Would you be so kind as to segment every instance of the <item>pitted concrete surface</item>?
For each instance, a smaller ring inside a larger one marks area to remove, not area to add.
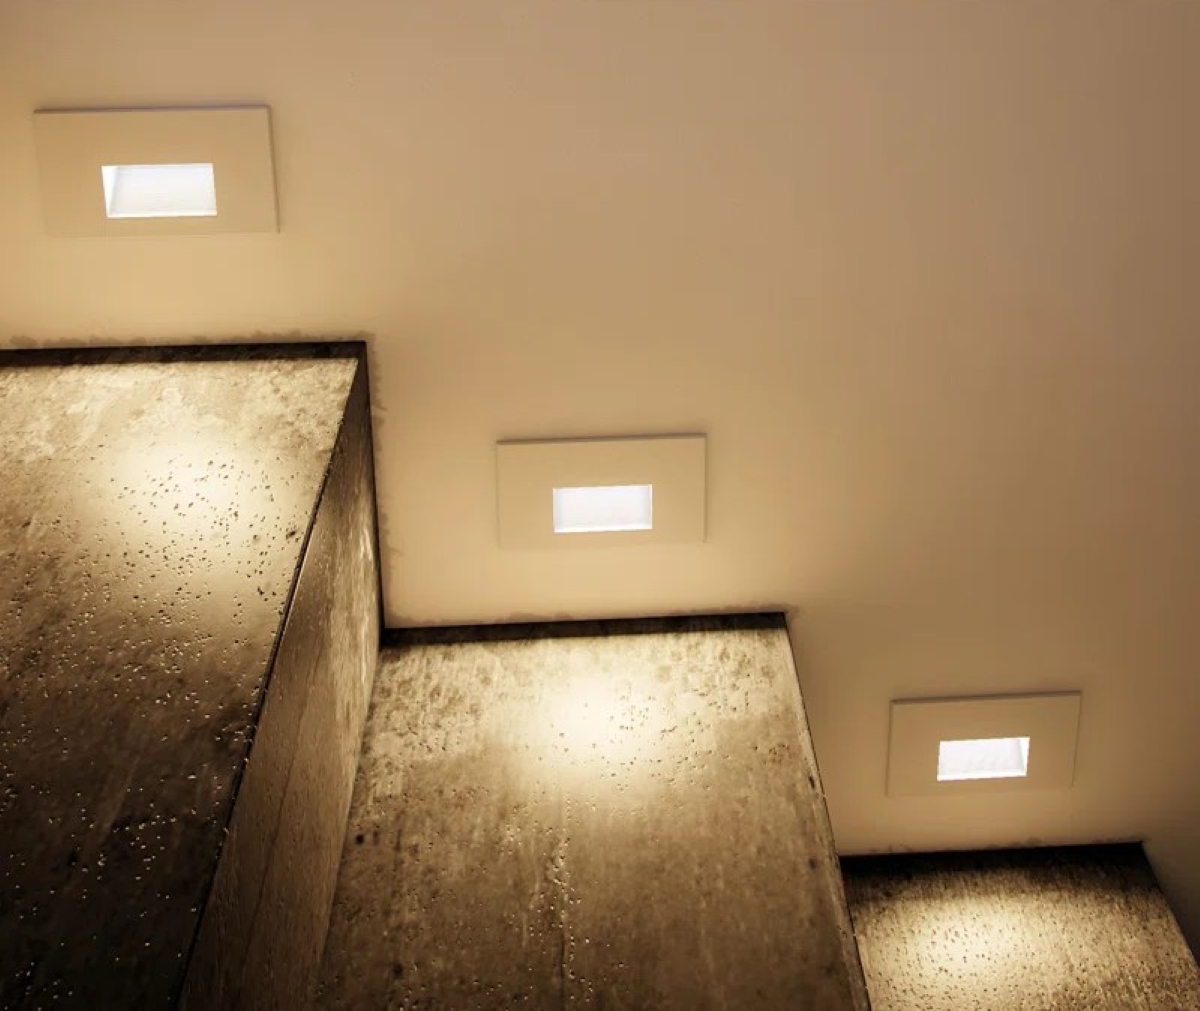
[[[1139,845],[1104,845],[1022,850],[851,858],[844,861],[846,887],[875,1011],[1196,1011],[1200,1006],[1200,973]]]
[[[660,633],[576,635],[569,638],[415,644],[386,649],[377,678],[323,967],[319,1006],[328,1009],[656,1008],[679,1009],[819,1008],[823,1011],[865,1008],[865,999],[786,631],[781,627],[688,628]]]
[[[86,357],[92,364],[15,366],[10,355],[0,368],[0,898],[0,1007],[166,1008],[174,1002],[214,868],[275,642],[355,371],[356,360],[211,360],[151,361],[66,352],[63,360]]]

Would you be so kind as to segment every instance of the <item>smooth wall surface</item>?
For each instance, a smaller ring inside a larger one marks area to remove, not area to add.
[[[779,618],[644,625],[637,635],[618,624],[569,631],[541,625],[475,642],[476,629],[385,649],[376,683],[322,971],[320,1008],[542,1009],[546,1008],[679,1009],[819,1008],[823,1011],[865,1011],[866,1001],[785,630]]]
[[[294,1010],[308,1008],[328,924],[369,697],[378,659],[380,606],[366,365],[359,362],[271,673],[249,760],[239,787],[228,835],[190,964],[182,1005],[187,1010],[244,1008]]]
[[[354,358],[263,358],[228,350],[225,360],[131,360],[123,353],[77,356],[97,364],[16,364],[0,359],[0,929],[0,1006],[6,1008],[174,1008],[188,954],[212,879],[272,654],[356,366]]]
[[[846,851],[1148,838],[1148,853],[1200,946],[1200,812],[1195,619],[1200,610],[1200,400],[1194,391],[1200,368],[1200,5],[1187,0],[867,3],[622,0],[170,0],[2,0],[0,13],[0,341],[11,343],[345,333],[370,335],[389,625],[787,608],[839,847]],[[30,117],[36,107],[213,104],[270,103],[280,200],[279,235],[130,240],[51,240],[42,229]],[[493,456],[497,439],[685,432],[709,433],[708,539],[704,545],[590,552],[508,552],[496,544]],[[892,698],[1057,690],[1085,692],[1074,790],[976,805],[889,801],[884,794],[888,703]]]
[[[1200,1007],[1200,974],[1139,845],[1128,844],[1012,851],[854,858],[843,861],[846,888],[874,1011],[1191,1011]]]

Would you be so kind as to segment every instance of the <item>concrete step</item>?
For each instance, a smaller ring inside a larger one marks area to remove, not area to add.
[[[498,629],[414,635],[383,652],[360,765],[322,973],[319,1008],[584,1008],[731,1009],[772,1008],[865,1009],[866,997],[850,932],[830,830],[787,636],[781,616],[590,625]]]

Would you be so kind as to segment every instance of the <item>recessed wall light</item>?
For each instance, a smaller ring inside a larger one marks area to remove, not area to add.
[[[33,124],[45,228],[49,235],[59,237],[187,236],[278,231],[278,223],[269,110],[262,105],[221,108],[41,110],[34,113]]]
[[[107,218],[159,218],[216,216],[217,206],[214,167],[212,163],[104,165],[101,170]]]
[[[580,439],[503,441],[496,445],[497,534],[500,546],[506,549],[641,549],[664,544],[703,543],[705,536],[706,475],[706,438],[702,435],[663,435],[659,436]]]
[[[606,532],[643,531],[653,530],[653,486],[649,484],[636,484],[553,488],[553,525],[556,534],[602,533]]]
[[[1028,776],[1030,738],[1026,736],[959,740],[944,740],[939,743],[937,779],[943,781],[1016,778]]]
[[[892,701],[887,770],[887,791],[890,796],[925,795],[950,799],[966,793],[1067,789],[1073,784],[1077,735],[1082,701],[1079,692],[1057,692],[1044,694],[896,700]]]

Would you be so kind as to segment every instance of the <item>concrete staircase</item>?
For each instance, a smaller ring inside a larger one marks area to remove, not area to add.
[[[1037,855],[1000,865],[847,863],[848,906],[783,618],[771,615],[394,632],[382,637],[365,347],[355,344],[0,352],[0,1009],[606,1008],[867,1009],[956,1008],[1200,1008],[1200,978],[1139,850],[1049,857],[1066,876],[1036,872]]]

